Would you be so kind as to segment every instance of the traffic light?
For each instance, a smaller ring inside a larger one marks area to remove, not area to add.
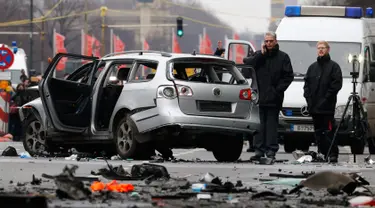
[[[177,17],[177,35],[178,37],[182,37],[184,35],[183,26],[183,18],[181,17]]]

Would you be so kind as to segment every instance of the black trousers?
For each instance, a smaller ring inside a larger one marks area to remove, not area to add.
[[[324,154],[322,155],[327,156],[329,150],[330,146],[331,145],[333,140],[333,136],[336,126],[335,122],[334,115],[324,115],[314,114],[316,115],[312,115],[315,132],[315,136],[318,147],[318,152]],[[330,154],[328,156],[331,157],[338,157],[339,151],[337,143],[337,139],[336,139],[332,146]]]
[[[262,157],[266,154],[267,157],[274,156],[279,149],[278,139],[278,135],[277,131],[279,122],[279,108],[273,107],[259,107],[260,125],[260,130],[259,134],[255,135],[253,142],[256,156],[262,156]]]

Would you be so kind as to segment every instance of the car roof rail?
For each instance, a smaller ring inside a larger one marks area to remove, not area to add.
[[[143,55],[145,53],[154,53],[159,54],[165,57],[171,57],[172,55],[170,53],[161,51],[145,50],[133,50],[129,51],[124,51],[111,53],[104,56],[101,58],[105,58],[118,55],[132,54],[137,53],[140,55]]]

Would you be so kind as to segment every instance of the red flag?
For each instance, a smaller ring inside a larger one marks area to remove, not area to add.
[[[125,44],[117,35],[113,35],[114,53],[115,52],[120,52],[125,51]]]
[[[204,42],[205,42],[203,37],[201,36],[200,36],[199,51],[200,54],[205,54],[205,46],[204,48],[205,44]]]
[[[235,61],[238,65],[238,63],[243,63],[243,58],[244,58],[246,53],[245,52],[244,48],[239,43],[236,47],[236,59]],[[236,32],[234,35],[234,40],[240,40],[240,38],[238,34]]]
[[[101,45],[100,41],[95,38],[95,37],[85,34],[85,38],[87,50],[85,51],[87,56],[94,56],[101,57],[100,54],[100,49]]]
[[[172,52],[175,53],[182,53],[181,50],[179,43],[175,34],[173,34],[173,47]]]
[[[143,50],[149,50],[149,45],[147,41],[145,40],[144,39],[143,46]]]
[[[204,38],[205,46],[205,54],[213,54],[211,41],[208,35],[206,33]]]
[[[67,51],[64,45],[65,38],[66,37],[60,34],[55,32],[55,49],[56,54],[59,53],[67,53]],[[67,57],[62,57],[57,64],[56,69],[59,71],[61,71],[65,69],[65,65],[67,60]]]

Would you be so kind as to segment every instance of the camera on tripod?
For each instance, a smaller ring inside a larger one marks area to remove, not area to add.
[[[352,91],[345,106],[345,108],[342,114],[339,124],[336,129],[333,137],[332,142],[327,155],[329,155],[332,147],[336,139],[338,131],[344,123],[350,127],[351,147],[356,146],[361,146],[361,144],[365,144],[369,127],[367,117],[367,113],[364,108],[360,98],[356,89],[358,76],[359,78],[360,63],[362,63],[364,59],[362,55],[355,55],[349,54],[348,61],[350,63],[352,63],[352,72],[349,72],[352,78],[352,82],[353,86]],[[349,107],[351,109],[351,115],[347,115]]]

